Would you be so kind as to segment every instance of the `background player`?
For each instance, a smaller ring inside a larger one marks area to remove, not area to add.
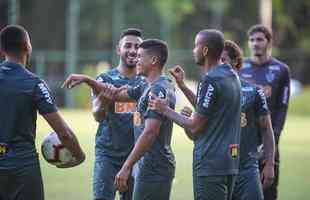
[[[264,155],[266,163],[262,172],[262,180],[264,188],[268,187],[272,184],[274,176],[274,139],[270,116],[265,96],[262,89],[260,89],[253,84],[247,82],[241,79],[242,93],[241,131],[240,154],[240,161],[239,172],[233,194],[233,199],[238,200],[260,200],[264,199],[260,179],[258,163],[258,153],[257,149],[261,142],[261,136],[265,148]],[[222,62],[231,64],[235,70],[239,71],[242,65],[242,52],[238,45],[232,41],[225,41],[224,50],[221,58]]]
[[[248,31],[248,42],[251,53],[251,57],[244,60],[243,66],[240,72],[240,76],[250,82],[254,83],[263,89],[265,94],[270,112],[276,147],[275,162],[275,182],[269,187],[264,189],[264,198],[267,200],[272,200],[277,199],[278,190],[277,189],[279,178],[279,164],[280,160],[279,153],[279,148],[278,148],[280,136],[285,122],[288,106],[290,94],[290,80],[289,69],[287,65],[274,58],[271,56],[272,40],[272,32],[266,27],[262,25],[253,25]],[[261,166],[265,163],[261,162]]]
[[[63,145],[71,151],[76,160],[58,167],[73,167],[84,161],[85,157],[74,134],[58,112],[52,96],[45,82],[26,69],[27,61],[32,51],[32,47],[28,33],[23,27],[11,25],[2,29],[0,33],[0,40],[1,50],[5,57],[5,61],[0,64],[0,108],[1,112],[0,117],[0,145],[1,149],[0,156],[0,199],[7,200],[27,199],[36,200],[44,200],[43,185],[37,151],[35,146],[36,128],[37,111],[41,114],[57,134]]]

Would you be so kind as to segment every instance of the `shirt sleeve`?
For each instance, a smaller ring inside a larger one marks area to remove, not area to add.
[[[267,102],[264,92],[264,90],[262,89],[257,88],[256,91],[255,108],[256,113],[257,117],[262,116],[269,114],[269,111]]]
[[[149,100],[150,99],[152,98],[151,95],[152,94],[156,96],[161,99],[167,99],[167,93],[166,89],[160,86],[155,86],[151,88],[149,94],[148,93],[147,105]],[[166,118],[163,115],[153,110],[147,109],[147,111],[145,115],[145,119],[150,118],[157,119],[162,121]]]
[[[275,109],[275,114],[272,119],[274,122],[273,124],[274,132],[277,138],[276,139],[280,137],[280,135],[285,123],[287,113],[289,100],[290,94],[290,76],[289,69],[286,65],[286,67],[284,67],[281,76],[279,90],[279,96],[277,100],[277,106]]]
[[[196,106],[196,112],[202,115],[207,116],[211,114],[214,109],[217,97],[217,91],[215,83],[210,78],[206,78],[203,82],[201,82],[198,88]]]
[[[55,112],[57,111],[57,107],[54,100],[53,96],[51,94],[50,90],[47,85],[43,80],[40,80],[36,85],[34,89],[34,99],[36,107],[40,114],[42,115]]]

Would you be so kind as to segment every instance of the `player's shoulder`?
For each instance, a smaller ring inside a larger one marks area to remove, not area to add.
[[[114,78],[112,77],[118,76],[119,74],[117,70],[115,69],[117,68],[112,68],[114,69],[109,69],[109,70],[100,74],[96,77],[96,80],[101,81],[105,81],[105,82],[110,80]]]
[[[269,69],[271,70],[278,71],[282,71],[289,72],[290,70],[288,65],[282,61],[279,60],[279,59],[272,57],[271,61],[269,65]]]

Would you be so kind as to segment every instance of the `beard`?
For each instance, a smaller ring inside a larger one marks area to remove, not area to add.
[[[205,61],[205,58],[201,57],[195,57],[195,63],[198,65],[203,65]]]

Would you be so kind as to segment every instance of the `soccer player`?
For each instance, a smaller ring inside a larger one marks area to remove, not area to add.
[[[28,33],[23,27],[15,25],[10,25],[2,29],[0,33],[0,40],[1,50],[5,57],[5,61],[0,64],[0,111],[1,109],[0,119],[0,200],[16,200],[20,199],[43,200],[44,196],[43,185],[38,156],[35,145],[37,111],[41,114],[57,134],[63,145],[71,151],[76,160],[64,165],[58,166],[63,168],[76,166],[85,160],[85,156],[74,134],[65,122],[57,110],[54,100],[47,86],[44,81],[26,69],[27,61],[32,51],[32,47]]]
[[[271,185],[274,177],[274,139],[270,116],[265,96],[262,89],[260,89],[256,86],[241,79],[242,93],[242,98],[241,102],[242,106],[241,119],[241,131],[240,154],[240,160],[239,173],[233,193],[233,200],[263,200],[263,194],[259,171],[258,160],[258,152],[257,150],[261,142],[261,136],[264,146],[264,156],[266,163],[262,172],[263,187],[266,188]],[[221,60],[225,63],[231,64],[233,68],[238,72],[242,65],[242,52],[238,45],[232,41],[225,41],[224,49]]]
[[[103,95],[99,95],[100,91],[93,87],[93,114],[95,119],[100,123],[97,131],[95,151],[96,156],[94,170],[93,187],[95,200],[114,200],[115,196],[116,188],[114,184],[114,180],[117,173],[121,168],[132,149],[134,145],[134,128],[132,123],[133,119],[133,114],[136,110],[136,103],[131,100],[125,101],[124,102],[116,101],[111,102],[106,99],[101,101]],[[142,41],[142,32],[138,29],[129,28],[123,31],[117,47],[117,52],[120,57],[119,63],[117,67],[112,69],[107,72],[102,74],[97,77],[97,82],[103,83],[114,87],[115,88],[121,88],[125,86],[135,87],[139,85],[146,85],[145,79],[140,76],[136,76],[137,50]],[[121,194],[121,199],[132,199],[133,181],[131,177],[128,184],[129,188],[126,192]],[[77,80],[85,75],[72,74],[67,80]]]
[[[264,198],[267,200],[272,200],[277,199],[278,190],[277,189],[279,177],[279,162],[280,164],[279,150],[278,146],[281,133],[285,122],[288,106],[290,94],[290,80],[289,69],[287,65],[274,58],[271,56],[272,40],[272,32],[266,27],[262,25],[253,25],[248,32],[248,42],[251,53],[251,57],[244,60],[243,66],[240,72],[242,78],[254,83],[263,89],[265,94],[270,112],[276,147],[275,162],[275,179],[273,184],[269,187],[264,189]],[[261,162],[262,167],[265,162]]]
[[[221,54],[224,47],[224,39],[223,34],[219,31],[211,29],[201,30],[196,36],[195,41],[195,46],[193,50],[195,61],[201,68],[203,77],[199,84],[196,96],[190,91],[185,95],[189,98],[190,102],[194,102],[196,110],[190,118],[175,112],[166,105],[165,101],[155,97],[149,103],[150,108],[158,111],[184,128],[187,135],[194,140],[193,168],[194,194],[195,199],[219,199],[224,200],[231,199],[231,195],[236,176],[238,172],[239,161],[240,120],[241,106],[240,101],[241,93],[240,82],[237,75],[230,65],[220,63]]]
[[[175,172],[175,159],[171,148],[172,122],[162,115],[158,113],[148,109],[148,104],[153,94],[169,102],[169,107],[174,110],[175,104],[175,95],[174,88],[171,82],[166,76],[161,75],[168,56],[168,49],[166,43],[160,40],[154,39],[150,39],[142,42],[139,48],[138,53],[137,73],[146,77],[148,85],[139,85],[135,87],[130,87],[116,92],[108,93],[116,88],[107,87],[107,85],[97,82],[86,76],[72,77],[65,82],[65,86],[70,87],[85,82],[94,90],[101,91],[104,97],[123,101],[130,100],[138,101],[138,109],[134,116],[135,136],[137,140],[133,149],[115,178],[115,184],[120,191],[125,191],[128,187],[128,179],[135,163],[138,162],[135,173],[135,180],[133,198],[135,200],[141,200],[145,199],[154,200],[169,200],[171,188]]]

